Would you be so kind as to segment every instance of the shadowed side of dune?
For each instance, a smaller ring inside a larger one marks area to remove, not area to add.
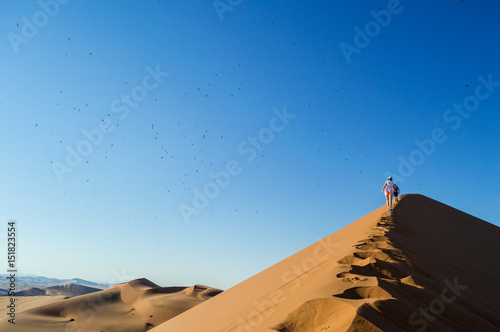
[[[350,257],[346,257],[340,261],[352,263],[349,270],[338,275],[338,277],[359,278],[376,277],[378,287],[353,287],[334,297],[356,300],[375,298],[380,299],[372,303],[368,302],[358,309],[358,314],[379,328],[385,330],[388,320],[401,329],[410,330],[443,331],[472,330],[491,331],[500,329],[500,292],[497,286],[500,270],[498,265],[494,264],[493,243],[500,243],[500,228],[441,203],[421,195],[405,195],[396,206],[394,212],[381,219],[377,227],[384,230],[384,237],[370,237],[355,247],[365,253],[356,252]],[[388,255],[383,262],[376,258],[366,262],[355,258],[373,256],[378,251]]]

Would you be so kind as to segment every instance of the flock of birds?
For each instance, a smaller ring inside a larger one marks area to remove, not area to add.
[[[213,165],[213,163],[207,160],[211,157],[201,149],[198,151],[199,155],[193,156],[190,162],[197,163],[200,167],[206,164]],[[205,89],[201,87],[194,88],[195,95],[197,94],[210,100],[214,97],[208,89],[212,86],[212,82],[208,82]],[[158,159],[164,161],[168,159],[173,159],[176,157],[164,146],[159,147],[160,155]],[[166,168],[164,170],[168,172],[175,172],[176,175],[188,178],[188,173],[184,172],[180,169],[172,166],[170,169]],[[240,92],[243,86],[243,82],[240,82],[236,90],[230,91],[223,89],[223,92],[230,97],[235,97],[236,93]],[[151,129],[153,133],[153,141],[158,141],[161,133],[155,129],[155,124],[151,123]],[[209,137],[209,131],[205,129],[200,132],[202,141]],[[189,191],[192,189],[185,180],[182,183],[184,190]],[[82,107],[74,107],[73,110],[78,112],[82,112]],[[221,77],[221,73],[215,73],[213,79],[217,79]],[[95,55],[96,51],[87,52],[89,56]],[[155,158],[152,159],[146,158],[146,162],[153,162]],[[64,152],[59,155],[60,160],[64,158]],[[92,155],[84,162],[88,164],[92,157]],[[67,37],[67,41],[71,43],[71,37]],[[307,103],[307,108],[311,108],[311,103]],[[114,142],[108,145],[114,148]],[[63,90],[59,90],[59,94],[63,94]],[[184,91],[184,95],[188,95],[188,91]],[[85,108],[89,108],[89,104],[85,104]],[[199,173],[199,169],[195,169],[195,173]],[[58,143],[64,143],[61,138]],[[125,138],[125,134],[122,133],[122,138]],[[324,65],[324,60],[319,64]],[[185,140],[187,135],[182,135]],[[108,159],[108,154],[103,158]],[[324,132],[324,128],[322,128],[320,132]],[[220,139],[223,139],[223,135],[220,135]],[[195,145],[195,143],[191,143],[191,147]],[[338,151],[343,150],[339,146]],[[345,158],[345,162],[349,160],[349,158]],[[259,168],[258,163],[254,167]],[[167,186],[167,192],[171,192]],[[66,57],[70,55],[65,52]],[[239,68],[242,64],[237,64]],[[60,105],[56,101],[56,106]],[[38,123],[34,125],[38,128]],[[317,149],[317,153],[322,150]],[[90,178],[85,181],[90,182]],[[181,126],[180,122],[176,123]],[[274,24],[274,20],[270,23]],[[157,97],[154,101],[158,101]],[[118,122],[115,126],[119,126]],[[470,85],[466,84],[467,88]],[[108,117],[112,115],[109,113]],[[96,52],[99,53],[100,49]]]

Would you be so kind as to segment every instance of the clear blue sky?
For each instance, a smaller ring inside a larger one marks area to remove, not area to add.
[[[226,289],[311,244],[385,204],[381,189],[388,174],[393,174],[403,193],[421,193],[500,226],[499,198],[500,60],[500,3],[496,1],[356,1],[231,1],[177,1],[30,1],[3,3],[0,18],[1,77],[0,82],[0,199],[1,241],[5,244],[7,220],[17,220],[19,271],[54,277],[110,281],[146,277],[163,286],[203,284]]]

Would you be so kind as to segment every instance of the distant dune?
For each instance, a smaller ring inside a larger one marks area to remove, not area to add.
[[[391,214],[382,207],[303,250],[233,287],[216,297],[189,310],[153,329],[152,332],[188,331],[192,332],[259,331],[303,332],[370,331],[500,331],[500,269],[497,246],[500,242],[500,228],[422,195],[404,195]]]
[[[101,289],[84,286],[79,285],[75,284],[66,284],[66,285],[46,287],[47,288],[31,288],[20,292],[16,292],[16,296],[64,296],[71,297],[88,294],[94,292],[101,291]]]
[[[220,290],[204,286],[197,285],[190,287],[160,287],[146,279],[137,279],[127,283],[115,285],[107,289],[84,295],[63,299],[59,297],[52,303],[46,303],[40,302],[41,306],[30,305],[31,309],[18,311],[16,319],[15,331],[59,332],[79,331],[133,332],[148,330],[220,293]],[[10,331],[13,325],[7,322],[7,317],[0,319],[0,331]],[[40,301],[51,298],[42,295],[31,298]],[[2,308],[9,298],[1,298]],[[20,300],[29,299],[23,296]]]

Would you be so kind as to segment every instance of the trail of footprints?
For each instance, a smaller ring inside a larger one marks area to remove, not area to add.
[[[355,247],[358,251],[339,260],[338,263],[347,265],[351,268],[348,271],[337,274],[337,278],[341,278],[343,282],[355,284],[376,279],[376,286],[356,286],[346,289],[343,293],[334,295],[334,297],[354,300],[361,299],[387,299],[393,297],[387,290],[392,288],[389,284],[394,284],[403,283],[417,287],[414,283],[411,276],[412,272],[410,268],[411,264],[399,249],[395,248],[388,238],[385,234],[393,224],[392,215],[388,214],[382,217],[374,228],[377,232],[372,236],[359,242]]]

